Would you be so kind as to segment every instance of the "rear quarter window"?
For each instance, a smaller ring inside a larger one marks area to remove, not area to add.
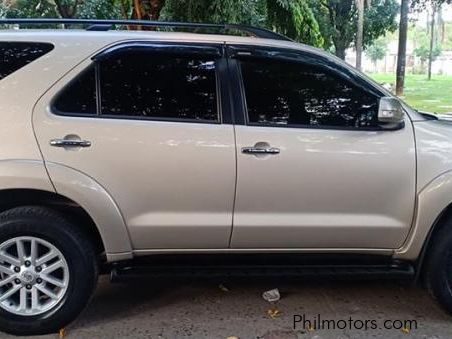
[[[11,74],[44,55],[51,51],[54,47],[53,45],[48,43],[26,42],[0,42],[0,80],[1,80]]]

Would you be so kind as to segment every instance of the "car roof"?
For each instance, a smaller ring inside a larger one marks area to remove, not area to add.
[[[358,71],[332,54],[321,49],[288,40],[282,40],[261,38],[250,36],[240,36],[216,34],[206,34],[187,32],[174,32],[160,31],[138,30],[122,30],[92,31],[81,29],[8,29],[4,30],[0,29],[0,41],[48,42],[56,46],[65,47],[73,44],[80,46],[81,51],[85,47],[97,45],[99,48],[103,48],[124,42],[139,41],[172,42],[213,43],[269,47],[290,49],[307,52],[329,60],[333,63],[340,64],[344,67],[348,68],[354,72]]]
[[[325,51],[303,44],[286,40],[282,40],[259,38],[251,36],[240,36],[216,34],[206,34],[186,32],[141,31],[135,30],[88,31],[81,29],[0,29],[0,41],[16,40],[25,41],[44,41],[51,42],[55,40],[59,41],[66,38],[71,40],[75,37],[80,43],[87,42],[93,39],[122,41],[123,40],[139,40],[143,39],[173,41],[201,42],[238,44],[287,48],[313,52],[317,54],[328,55]]]

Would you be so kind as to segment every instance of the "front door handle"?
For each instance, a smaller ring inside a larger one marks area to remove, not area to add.
[[[279,148],[269,147],[264,148],[254,147],[243,147],[242,149],[242,153],[247,154],[278,154],[280,153],[280,149]]]
[[[50,145],[56,147],[81,147],[85,148],[91,146],[91,142],[86,140],[81,140],[63,139],[53,139],[50,141]]]

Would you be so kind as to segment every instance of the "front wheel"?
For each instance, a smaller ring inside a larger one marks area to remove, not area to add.
[[[95,253],[91,244],[78,230],[76,226],[71,223],[58,213],[50,209],[39,207],[18,207],[0,214],[0,330],[9,333],[17,335],[31,335],[44,334],[56,332],[75,319],[87,304],[96,285],[98,272]]]

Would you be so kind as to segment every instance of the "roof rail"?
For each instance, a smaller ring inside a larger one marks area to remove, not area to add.
[[[221,24],[199,23],[173,22],[138,20],[103,20],[81,19],[0,19],[0,25],[49,25],[53,24],[72,25],[82,25],[87,26],[86,30],[91,31],[107,31],[111,29],[115,26],[135,26],[161,28],[174,28],[203,29],[214,29],[227,34],[226,31],[239,31],[259,38],[279,40],[292,41],[291,39],[283,35],[267,29],[251,26],[236,24]]]

